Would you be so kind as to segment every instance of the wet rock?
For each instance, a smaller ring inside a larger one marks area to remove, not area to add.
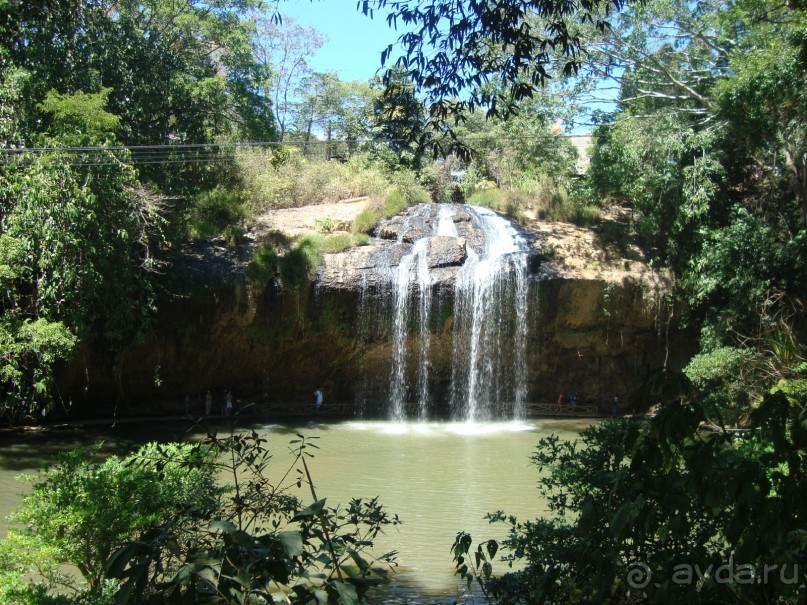
[[[458,237],[436,236],[430,239],[428,259],[428,265],[431,269],[443,267],[462,266],[467,256],[466,239]]]
[[[452,220],[456,223],[466,223],[471,221],[471,215],[465,206],[459,205],[455,205],[453,208]]]
[[[397,216],[391,219],[383,221],[380,223],[376,230],[377,237],[386,240],[398,240],[401,231],[403,226],[403,217]]]
[[[414,217],[406,227],[402,239],[403,242],[412,244],[421,239],[430,236],[433,232],[433,228],[430,221],[422,217]]]
[[[454,220],[459,236],[466,240],[466,245],[475,251],[477,254],[482,255],[485,249],[485,236],[483,231],[470,218],[468,214],[468,220],[458,220],[455,214]],[[463,209],[466,214],[468,213]]]
[[[411,244],[422,238],[430,236],[433,230],[432,225],[434,210],[430,205],[417,205],[408,209],[403,213],[381,221],[376,229],[376,233],[379,238],[386,240],[394,240]]]

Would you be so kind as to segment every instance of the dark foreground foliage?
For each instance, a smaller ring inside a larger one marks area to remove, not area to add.
[[[278,597],[289,603],[360,603],[372,588],[386,581],[394,563],[395,552],[374,556],[371,551],[375,537],[388,526],[399,524],[397,516],[389,515],[377,499],[353,499],[345,506],[328,506],[316,491],[307,461],[316,445],[301,435],[290,443],[291,465],[274,465],[265,439],[253,431],[222,438],[211,434],[200,444],[150,444],[124,459],[95,460],[86,452],[69,452],[35,479],[34,494],[25,498],[15,518],[24,527],[13,531],[0,550],[0,603],[98,603],[133,604],[186,603],[233,604],[268,602]],[[71,577],[58,567],[61,562],[77,566],[82,578]],[[294,490],[309,491],[312,502],[306,506]],[[39,574],[35,582],[24,579],[27,571]]]
[[[807,570],[807,502],[803,496],[807,491],[807,401],[777,393],[766,396],[743,431],[732,431],[709,423],[702,405],[669,405],[648,421],[627,420],[602,423],[584,431],[579,442],[560,442],[555,435],[542,439],[532,459],[542,474],[538,484],[552,514],[530,521],[520,521],[501,512],[489,515],[492,522],[510,523],[509,537],[500,545],[492,540],[473,547],[471,536],[461,532],[452,548],[458,572],[470,583],[478,582],[492,603],[636,603],[802,603],[806,597],[803,573]],[[496,578],[493,574],[493,563],[501,545],[505,560],[516,569]]]

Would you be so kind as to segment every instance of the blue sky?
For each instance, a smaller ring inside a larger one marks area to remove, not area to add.
[[[394,42],[400,34],[387,26],[385,16],[377,12],[373,19],[363,16],[356,8],[356,0],[283,0],[277,5],[281,14],[294,17],[302,25],[313,26],[326,36],[327,41],[311,62],[316,71],[336,71],[342,80],[357,80],[366,81],[375,74],[380,67],[380,54],[387,45]],[[392,60],[398,56],[393,53]]]

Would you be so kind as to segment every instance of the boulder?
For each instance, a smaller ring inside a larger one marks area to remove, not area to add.
[[[465,262],[467,256],[466,239],[458,237],[436,236],[430,238],[428,258],[428,265],[431,269],[443,267],[460,266]]]

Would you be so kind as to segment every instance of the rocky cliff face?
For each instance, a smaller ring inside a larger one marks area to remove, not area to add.
[[[244,402],[256,400],[255,413],[274,402],[309,407],[312,390],[322,386],[327,402],[345,402],[367,416],[387,416],[391,391],[396,389],[407,410],[425,396],[431,417],[455,414],[458,380],[457,360],[474,339],[462,340],[466,324],[457,312],[458,280],[468,279],[470,262],[480,263],[496,240],[474,212],[462,206],[416,206],[381,224],[370,244],[326,257],[311,288],[298,294],[285,290],[277,278],[260,285],[250,284],[245,272],[249,249],[238,254],[208,245],[189,251],[166,279],[168,291],[152,330],[114,360],[95,359],[88,350],[65,372],[61,387],[81,412],[139,414],[181,411],[188,393],[194,410],[200,410],[204,391],[212,389],[217,402],[228,389]],[[519,230],[524,249],[505,250],[502,259],[518,254],[524,261],[526,312],[517,316],[513,298],[505,295],[487,323],[510,322],[497,327],[497,368],[471,368],[469,373],[490,373],[486,393],[501,392],[506,400],[521,396],[526,402],[555,401],[559,392],[579,391],[581,400],[604,404],[617,394],[625,405],[648,405],[663,368],[677,370],[689,356],[685,338],[678,334],[665,297],[669,288],[664,276],[648,269],[629,237],[629,216],[612,216],[593,231],[559,223],[534,222]],[[516,383],[519,363],[524,364],[523,394]],[[400,305],[403,286],[409,311],[401,318]],[[408,262],[412,265],[409,280],[399,279]],[[511,339],[522,333],[524,342],[516,347]]]

